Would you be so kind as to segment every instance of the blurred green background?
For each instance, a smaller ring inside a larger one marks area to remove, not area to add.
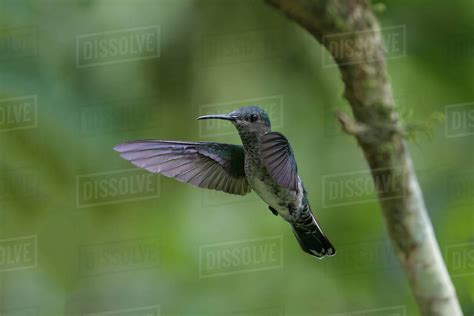
[[[418,315],[418,311],[402,271],[390,247],[381,213],[368,181],[366,162],[354,140],[341,132],[334,118],[335,110],[351,111],[342,96],[343,88],[337,68],[331,66],[329,56],[311,36],[261,1],[115,0],[0,0],[0,315]],[[405,124],[422,128],[410,138],[409,144],[438,241],[466,315],[474,315],[474,193],[474,140],[472,124],[460,132],[450,110],[472,114],[474,98],[474,2],[464,0],[444,2],[402,0],[385,3],[386,10],[378,15],[392,45],[387,47],[388,66],[397,105]],[[318,261],[301,251],[286,222],[273,216],[253,192],[243,198],[211,192],[141,171],[119,157],[111,147],[126,140],[149,138],[240,143],[237,134],[229,125],[195,121],[198,115],[225,112],[247,104],[262,105],[272,116],[274,129],[284,133],[291,142],[316,215],[338,251],[337,256]],[[111,45],[125,38],[119,55]],[[237,255],[229,260],[226,251]]]

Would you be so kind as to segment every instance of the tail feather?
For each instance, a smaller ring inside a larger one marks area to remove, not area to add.
[[[300,245],[303,251],[304,251],[311,255],[321,259],[327,256],[331,256],[335,255],[336,251],[334,247],[318,226],[316,222],[312,223],[315,224],[310,227],[300,227],[292,224],[294,234]]]

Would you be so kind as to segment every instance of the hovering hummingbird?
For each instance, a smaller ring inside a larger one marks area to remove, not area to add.
[[[303,251],[318,258],[335,255],[335,249],[322,231],[311,210],[305,188],[301,179],[298,175],[294,154],[286,137],[280,133],[271,131],[271,124],[268,114],[262,109],[256,106],[249,106],[240,108],[225,115],[207,115],[198,117],[197,120],[217,119],[230,121],[236,128],[244,146],[211,142],[193,142],[150,140],[140,140],[127,142],[113,147],[122,157],[137,166],[154,173],[158,173],[200,187],[238,195],[245,195],[253,189],[266,204],[274,215],[279,215],[291,225],[294,233]]]

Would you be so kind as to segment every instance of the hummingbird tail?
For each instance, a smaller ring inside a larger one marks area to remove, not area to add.
[[[315,221],[313,224],[315,224],[310,227],[297,227],[296,225],[292,225],[294,234],[298,241],[303,251],[304,251],[311,255],[321,259],[327,256],[331,256],[335,255],[336,251],[334,247],[324,234]]]

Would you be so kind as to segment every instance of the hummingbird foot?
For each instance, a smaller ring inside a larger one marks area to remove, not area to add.
[[[278,215],[278,213],[273,207],[269,206],[268,205],[269,210],[276,216]]]

